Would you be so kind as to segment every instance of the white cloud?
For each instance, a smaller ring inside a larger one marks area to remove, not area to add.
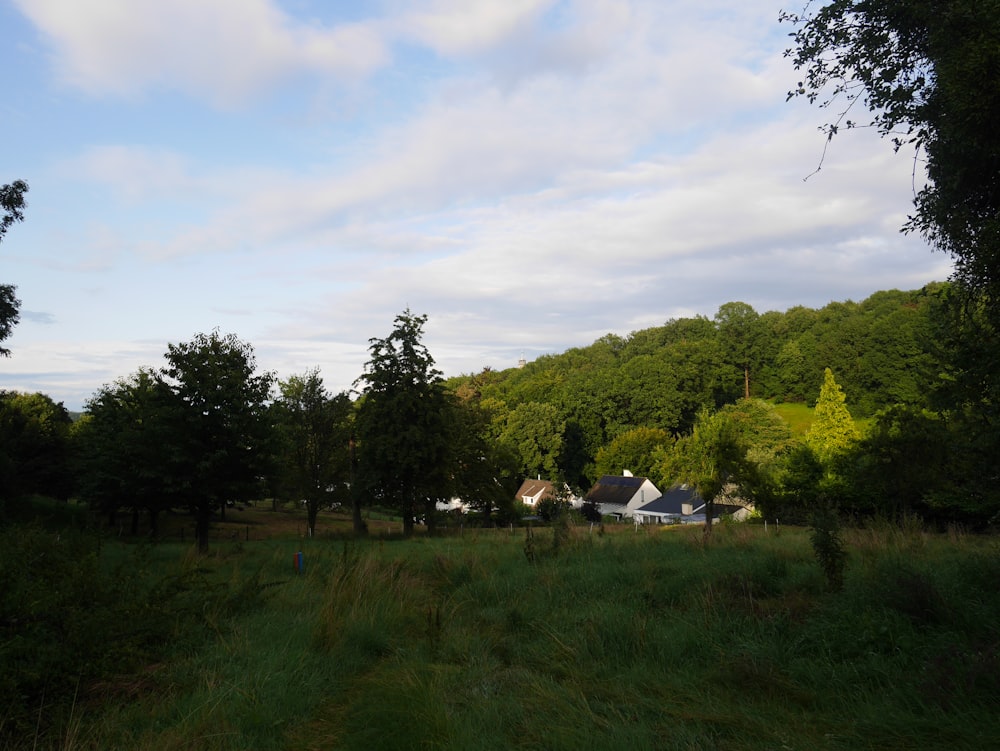
[[[294,21],[269,0],[88,0],[13,0],[22,13],[34,23],[54,47],[55,63],[63,80],[93,93],[134,94],[156,85],[203,97],[218,104],[231,105],[270,87],[286,76],[304,72],[350,77],[364,75],[386,63],[388,53],[377,31],[365,23],[346,23],[327,28]]]
[[[445,55],[466,55],[472,53],[480,54],[508,40],[518,32],[523,33],[534,25],[540,15],[556,4],[557,0],[433,0],[422,7],[402,13],[393,24],[397,35],[415,40]]]

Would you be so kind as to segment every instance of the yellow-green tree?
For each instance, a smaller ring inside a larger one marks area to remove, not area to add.
[[[845,403],[846,399],[844,392],[836,382],[831,368],[825,368],[824,380],[815,409],[813,422],[806,436],[806,443],[824,465],[829,465],[832,460],[843,454],[861,438],[853,419]]]

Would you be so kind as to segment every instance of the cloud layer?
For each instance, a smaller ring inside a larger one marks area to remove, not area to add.
[[[390,2],[339,8],[307,0],[179,0],[175,2],[15,0],[22,23],[8,47],[46,88],[45,101],[26,86],[10,102],[25,112],[24,152],[16,166],[32,184],[30,219],[10,240],[21,297],[50,323],[22,322],[10,344],[15,353],[0,385],[45,391],[77,408],[102,383],[159,361],[166,344],[218,326],[254,343],[262,366],[286,376],[319,364],[331,388],[346,388],[361,371],[368,338],[385,334],[403,307],[430,314],[427,342],[448,374],[514,364],[518,357],[585,344],[609,331],[625,334],[678,315],[712,314],[722,302],[739,299],[763,310],[865,296],[880,288],[914,287],[949,274],[948,260],[898,232],[914,190],[913,163],[865,132],[839,137],[816,175],[824,141],[816,128],[826,114],[783,100],[794,75],[781,53],[786,38],[769,1],[543,0]]]

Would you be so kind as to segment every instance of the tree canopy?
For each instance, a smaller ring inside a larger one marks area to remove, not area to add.
[[[411,535],[416,517],[423,515],[432,525],[436,501],[446,499],[451,477],[449,470],[449,402],[433,358],[422,340],[427,315],[414,315],[408,309],[395,317],[393,330],[386,338],[370,338],[370,358],[358,382],[364,385],[357,416],[359,467],[359,481],[373,503],[397,509],[402,516],[404,533]]]
[[[353,406],[347,393],[332,395],[326,390],[317,368],[278,383],[280,395],[272,407],[277,427],[278,487],[283,496],[306,502],[308,535],[315,536],[318,512],[321,506],[350,501],[351,468],[350,461],[351,422]]]
[[[956,276],[966,290],[1000,300],[1000,183],[1000,144],[995,125],[1000,115],[1000,2],[996,0],[834,0],[827,2],[808,2],[801,13],[781,13],[781,19],[794,25],[793,46],[785,53],[805,75],[788,97],[802,96],[836,113],[825,128],[829,140],[844,128],[873,127],[897,148],[912,146],[926,169],[928,183],[915,194],[914,212],[904,228],[918,231],[934,246],[949,253],[956,259]],[[858,103],[870,112],[856,112]]]
[[[210,334],[199,334],[190,342],[168,344],[167,365],[162,372],[177,399],[171,414],[174,440],[168,445],[176,490],[188,499],[196,517],[196,532],[200,549],[207,549],[209,520],[214,510],[224,510],[226,502],[248,499],[260,490],[258,480],[265,472],[270,434],[266,416],[266,406],[274,380],[272,373],[256,373],[256,361],[252,346],[232,334],[221,335],[216,330]]]
[[[0,236],[1,243],[9,228],[15,223],[23,221],[26,203],[24,195],[29,189],[27,183],[21,180],[16,180],[12,183],[0,186]],[[8,339],[19,320],[20,301],[16,296],[16,286],[4,283],[0,288],[0,343]],[[0,347],[0,356],[10,356],[10,349]]]

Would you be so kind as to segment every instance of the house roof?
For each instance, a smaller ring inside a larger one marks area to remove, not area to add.
[[[661,496],[637,509],[635,513],[683,515],[683,504],[690,504],[693,511],[699,510],[705,505],[695,488],[684,486],[676,486],[669,489]]]
[[[605,475],[594,485],[586,495],[584,500],[588,502],[626,506],[645,483],[647,478],[628,476]]]
[[[551,483],[547,481],[535,479],[527,479],[522,484],[518,490],[515,497],[520,499],[526,496],[534,498],[540,497],[542,494],[553,495],[553,487]]]

